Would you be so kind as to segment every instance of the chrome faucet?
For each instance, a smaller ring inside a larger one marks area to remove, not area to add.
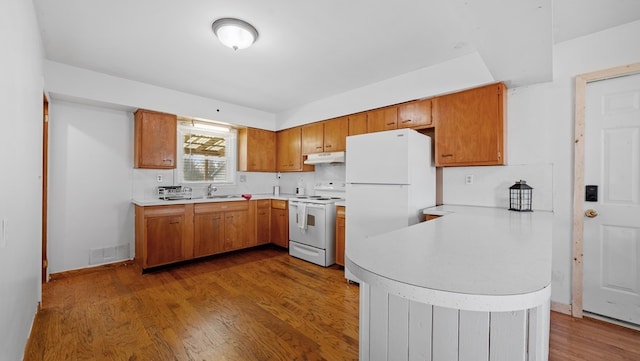
[[[214,192],[218,191],[217,190],[217,187],[213,186],[213,184],[209,184],[207,188],[207,196],[212,196]]]

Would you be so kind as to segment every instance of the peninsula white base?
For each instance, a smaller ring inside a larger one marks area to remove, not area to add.
[[[360,361],[377,360],[401,361],[405,360],[442,361],[456,360],[461,361],[546,361],[548,357],[549,304],[547,288],[540,293],[540,303],[536,306],[530,305],[522,309],[493,311],[476,310],[472,307],[460,308],[453,308],[434,305],[427,300],[419,301],[400,296],[381,287],[362,282],[360,286],[360,344],[359,357]],[[504,304],[500,298],[509,296],[492,296],[497,304],[496,309],[504,308],[499,304]],[[485,304],[479,309],[486,309],[489,304]]]

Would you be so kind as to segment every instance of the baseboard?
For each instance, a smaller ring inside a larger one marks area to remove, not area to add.
[[[112,269],[118,267],[134,265],[135,264],[134,260],[130,259],[130,260],[119,261],[112,263],[78,269],[49,274],[49,281],[67,278],[72,277],[79,275],[87,274],[104,270],[108,269]]]
[[[572,315],[572,306],[568,304],[561,303],[553,301],[551,301],[550,307],[551,311],[553,311],[561,313],[568,315]]]

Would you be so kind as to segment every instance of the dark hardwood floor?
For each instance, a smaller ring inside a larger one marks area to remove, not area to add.
[[[43,306],[37,316],[25,354],[26,360],[356,360],[358,352],[358,286],[346,284],[339,267],[324,268],[291,257],[282,249],[266,247],[221,256],[164,269],[142,275],[136,265],[120,265],[57,275],[43,288]],[[552,312],[551,323],[550,360],[640,360],[640,332],[588,319],[578,320]]]

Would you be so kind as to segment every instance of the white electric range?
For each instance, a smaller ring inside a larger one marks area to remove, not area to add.
[[[335,232],[336,210],[335,203],[344,199],[345,182],[327,182],[317,182],[314,188],[316,195],[304,196],[299,196],[289,199],[289,255],[326,267],[333,265],[335,261]]]

